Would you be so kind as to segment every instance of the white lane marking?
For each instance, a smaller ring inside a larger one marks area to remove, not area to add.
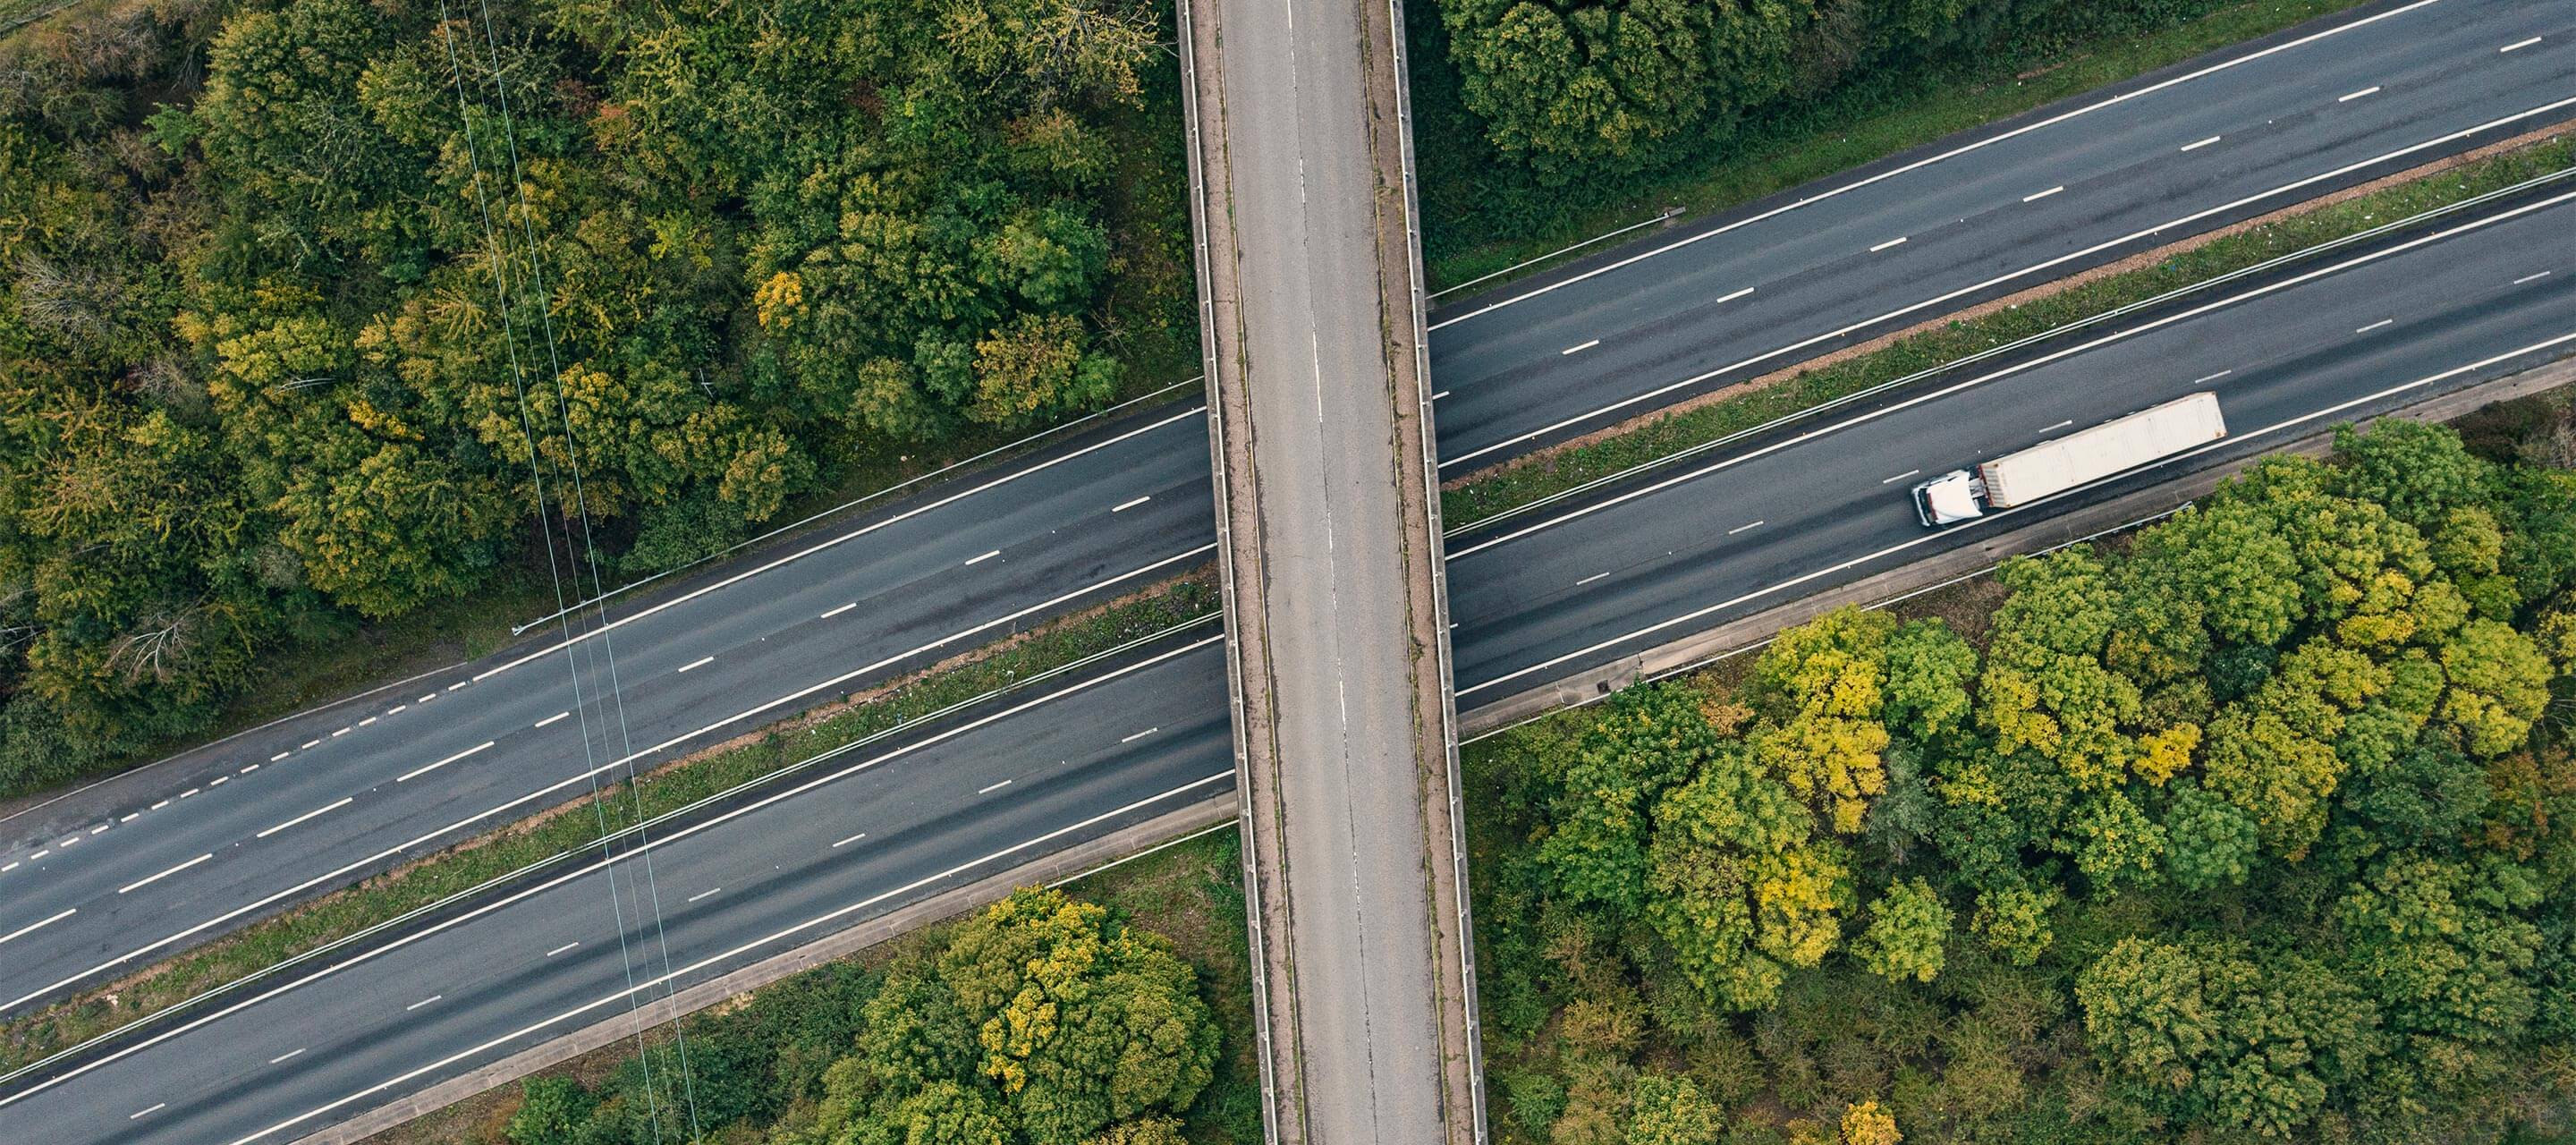
[[[1918,468],[1906,471],[1881,480],[1879,484],[1883,485],[1895,482],[1918,474],[1922,471]]]
[[[121,895],[135,890],[209,860],[213,857],[208,853],[197,857],[120,888],[116,893]]]
[[[2545,115],[2576,104],[2576,97],[2568,97],[2298,180],[2075,251],[1873,317],[1640,393],[1487,446],[1438,461],[1442,471],[1492,452],[1533,440],[1614,411],[1654,400],[1737,369],[1764,362],[2029,275],[2308,186],[2513,123]]]
[[[78,835],[61,840],[57,845],[58,847],[67,848],[83,841]]]
[[[2509,53],[2542,42],[2543,36],[2534,36],[2499,48],[2499,54]]]
[[[821,692],[919,654],[1044,611],[1097,590],[1148,575],[1182,562],[1195,560],[1216,551],[1213,542],[1103,580],[815,684],[565,778],[304,881],[140,947],[0,1005],[0,1013],[224,923],[459,830],[507,812],[696,737]],[[1166,659],[1160,656],[1068,689],[1075,690]],[[986,722],[978,721],[924,741],[930,744]],[[1165,655],[1176,655],[1224,638],[1220,635]],[[11,1099],[0,1097],[0,1107]]]
[[[551,958],[576,948],[582,944],[578,941],[574,941],[555,948],[545,953],[544,957]]]
[[[1437,392],[1432,395],[1432,400],[1436,401],[1444,399],[1450,395],[1451,391],[1444,390]]]
[[[411,1004],[405,1007],[405,1012],[410,1012],[429,1005],[442,999],[444,994],[436,994]]]
[[[284,751],[271,756],[268,762],[275,762],[280,761],[288,757],[292,751]]]
[[[1603,572],[1579,580],[1575,583],[1575,587],[1580,587],[1607,577],[1611,573]]]
[[[29,856],[26,861],[38,861],[54,852],[49,848],[40,850]]]
[[[381,717],[372,716],[359,720],[356,726],[361,727],[367,726],[376,722]]]
[[[688,897],[683,903],[694,903],[703,899],[719,893],[722,888],[716,887]]]
[[[1560,351],[1561,356],[1569,355],[1600,345],[1600,339],[1594,339],[1577,345],[1569,347]]]
[[[182,791],[177,798],[184,799],[190,797],[200,792],[201,788],[191,788]]]
[[[985,553],[963,562],[967,566],[971,566],[1000,555],[1001,551],[997,549]]]
[[[481,744],[401,775],[397,777],[397,783],[405,782],[471,756],[493,746],[496,741],[486,741]]]
[[[1718,298],[1711,305],[1721,304],[1743,298],[1754,293],[1756,288],[1752,287],[1745,287]]]
[[[2408,4],[2228,60],[2044,119],[1714,228],[1497,302],[1429,326],[1435,330],[1602,275],[1677,249],[1823,201],[2030,133],[2135,99],[2429,6],[2437,0],[2417,0]]]
[[[543,728],[567,718],[571,713],[567,710],[533,723],[533,728]]]
[[[331,733],[331,738],[336,738],[343,735],[349,734],[354,728],[346,726]]]
[[[43,920],[20,928],[4,936],[0,936],[0,945],[77,913],[77,908],[70,908]]]
[[[846,844],[864,839],[867,833],[861,832],[835,842],[828,849],[836,849]]]
[[[164,1108],[167,1102],[158,1103],[129,1115],[129,1120],[135,1120]]]
[[[636,994],[697,973],[709,967],[967,872],[1234,776],[1231,768],[1054,830],[790,926],[539,1021],[238,1138],[229,1145],[246,1145],[360,1100],[590,1012],[620,1003]],[[121,1050],[0,1100],[1,1108],[103,1065],[364,960],[596,869],[604,863],[565,875],[499,903],[324,970]],[[1191,644],[1192,651],[1210,642]]]
[[[2387,318],[2355,329],[2354,333],[2359,334],[2385,327],[2393,324],[2394,318]]]
[[[432,693],[421,696],[414,703],[425,703],[433,701],[438,698],[437,693]]]
[[[448,685],[446,691],[452,692],[461,689],[474,681],[470,679],[468,680],[455,682]]]
[[[2193,380],[2190,384],[2198,385],[2214,381],[2232,375],[2233,368],[2220,370],[2214,373],[2202,376]]]
[[[353,802],[355,797],[345,797],[337,802],[314,810],[256,833],[255,838],[263,839],[271,835]]]
[[[2549,277],[2552,272],[2545,270],[2534,274],[2529,275],[2513,280],[2512,285],[2521,285]]]
[[[1014,780],[1007,779],[977,790],[977,795],[988,794],[1010,785]]]
[[[1122,738],[1118,743],[1125,744],[1152,735],[1161,730],[1158,725]]]
[[[646,609],[481,672],[471,679],[478,681],[543,658],[572,644],[579,643],[811,555],[987,491],[1018,481],[1087,455],[1167,427],[1202,418],[1207,409],[1202,403],[1153,423],[1025,469],[999,475],[989,481],[828,539]]]
[[[2063,184],[2036,193],[2025,196],[2020,200],[2024,203],[2029,203],[2058,194],[2064,190]]]
[[[263,765],[257,763],[252,763],[241,768],[235,773],[238,775],[244,775],[257,770]]]
[[[109,829],[113,824],[102,824],[92,827],[89,834],[93,835],[103,833]],[[215,782],[220,783],[230,779],[229,775],[222,777],[218,777]]]
[[[1868,248],[1868,253],[1875,253],[1905,244],[1909,239],[1905,235],[1900,237],[1874,245]]]
[[[298,750],[308,750],[321,744],[324,740],[316,738],[301,745]]]
[[[305,1052],[306,1047],[300,1047],[296,1049],[269,1060],[267,1064],[273,1065],[280,1064]]]
[[[1792,437],[1722,459],[1533,524],[1446,553],[1449,564],[1518,539],[1720,471],[2003,378],[2325,277],[2576,200],[2576,192],[2568,192],[2490,216],[2466,221],[2390,246],[2256,287],[2072,345],[1797,434]]]
[[[404,705],[398,705],[388,710],[385,714],[389,716],[407,710],[410,705],[406,704]]]
[[[170,804],[171,800],[165,799],[152,805],[147,810],[157,811],[166,807]]]
[[[209,787],[222,785],[230,780],[232,776],[227,775],[214,777],[208,784]]]
[[[2068,419],[2043,428],[2040,432],[2047,433],[2073,425],[2074,423],[2072,419]]]
[[[129,822],[139,817],[140,813],[130,813],[120,818],[119,823]]]
[[[1759,527],[1767,523],[1767,520],[1758,520],[1726,531],[1729,536],[1733,535]]]
[[[856,608],[856,602],[850,602],[821,613],[818,619],[829,619],[850,611]]]
[[[2219,135],[2213,135],[2188,144],[2182,145],[2178,150],[2182,152],[2190,152],[2219,142],[2224,137]]]
[[[1113,507],[1111,511],[1115,513],[1144,504],[1152,500],[1152,495],[1147,495],[1136,498]]]
[[[692,662],[677,669],[678,673],[684,673],[712,662],[715,656],[709,655]]]
[[[1465,696],[1605,650],[1663,630],[1689,624],[1710,615],[1935,541],[1947,533],[1931,533],[1749,592],[1736,597],[1617,636],[1485,682],[1454,690],[1456,696]],[[2103,479],[2109,481],[2125,479],[2248,440],[2274,434],[2299,425],[2333,417],[2355,408],[2545,350],[2576,342],[2575,331],[2362,396],[2330,407],[2240,434]],[[1987,515],[1953,528],[1972,528],[2052,502],[2053,497]]]
[[[2345,95],[2338,97],[2337,102],[2342,103],[2365,97],[2377,93],[2382,90],[2381,86],[2376,85],[2349,93]]]
[[[5,873],[16,869],[23,864],[19,861],[13,861],[4,865],[0,865],[0,873]]]

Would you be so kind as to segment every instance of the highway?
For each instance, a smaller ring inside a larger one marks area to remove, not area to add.
[[[1455,546],[1450,562],[1462,704],[1552,671],[1562,671],[1864,574],[1881,562],[1977,541],[1979,527],[1926,532],[1905,507],[1909,470],[1953,466],[2204,387],[2218,392],[2232,436],[2187,465],[2233,457],[2312,429],[2576,352],[2576,192],[2560,188],[2434,232],[2398,234],[2317,265],[2289,268],[1986,368],[1943,377],[1723,456]],[[1203,626],[1070,695],[1037,695],[853,774],[827,773],[650,851],[668,920],[668,962],[685,984],[974,875],[969,861],[1077,837],[1230,783],[1221,656]],[[389,1093],[424,1084],[597,1016],[629,998],[608,891],[574,880],[479,915],[36,1091],[0,1099],[0,1137],[20,1141],[238,1144],[285,1140]],[[653,989],[664,957],[647,951],[638,974]],[[627,947],[664,939],[630,919]],[[2046,512],[2083,499],[2082,493],[2016,513]]]
[[[0,1014],[105,981],[261,915],[585,791],[629,762],[648,765],[1212,559],[1213,544],[1202,411],[1186,403],[1087,436],[611,610],[607,636],[587,635],[577,663],[547,640],[200,749],[0,822]],[[2272,43],[2223,53],[2101,96],[2087,96],[1687,228],[1606,254],[1436,313],[1432,363],[1444,463],[1484,461],[1916,318],[2117,253],[2100,243],[2170,219],[2166,240],[2284,200],[2243,201],[2271,188],[2317,191],[2576,113],[2576,8],[2530,0],[2436,0],[2366,7]],[[2179,123],[2206,146],[2145,144]],[[2047,269],[1963,296],[1960,288],[2036,265]],[[1706,379],[1709,365],[1765,359]]]

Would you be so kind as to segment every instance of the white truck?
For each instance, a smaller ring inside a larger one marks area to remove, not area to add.
[[[2214,392],[2195,393],[1979,464],[1975,470],[1954,470],[1913,487],[1913,495],[1919,519],[1928,527],[1943,527],[2063,492],[2225,437],[2226,430]]]

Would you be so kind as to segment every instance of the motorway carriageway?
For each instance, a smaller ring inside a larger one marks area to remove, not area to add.
[[[108,782],[0,825],[0,1013],[105,982],[257,917],[586,792],[631,762],[656,763],[1208,561],[1213,541],[1202,414],[1186,404],[873,515],[653,603],[621,608],[607,633],[579,632],[571,657],[549,641],[282,723]],[[2527,0],[2421,0],[2368,6],[2278,41],[2226,53],[1726,216],[1456,306],[1439,316],[1433,349],[1443,457],[1473,464],[2131,250],[2576,114],[2576,6]]]
[[[285,975],[243,998],[95,1058],[50,1087],[0,1098],[0,1139],[144,1144],[286,1142],[338,1118],[614,1013],[638,992],[689,984],[1022,860],[1232,787],[1223,668],[1212,625],[1202,623],[1083,680],[1047,683],[914,746],[857,753],[717,821],[657,839],[648,871],[631,855],[610,872],[583,868],[332,973]],[[1988,366],[1936,378],[1830,421],[1791,427],[1732,453],[1459,546],[1450,558],[1462,705],[1862,575],[1880,564],[1979,543],[1982,526],[1929,532],[1913,522],[1905,491],[1917,475],[2023,446],[2197,389],[2216,390],[2233,433],[2187,465],[2234,458],[2326,426],[2576,352],[2576,190],[2562,184],[2441,229],[2394,234],[2323,261],[2256,276]],[[663,905],[662,927],[618,916],[642,883]],[[2000,517],[2005,523],[2079,502],[2096,489]]]

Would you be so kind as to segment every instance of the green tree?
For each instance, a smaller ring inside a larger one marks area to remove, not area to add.
[[[1602,911],[1617,924],[1636,917],[1645,908],[1651,809],[1665,791],[1694,774],[1720,749],[1720,740],[1688,690],[1671,684],[1630,688],[1613,697],[1585,733],[1564,776],[1547,837],[1540,842],[1536,857],[1557,891],[1571,902]],[[1741,748],[1730,744],[1724,751],[1740,754]]]
[[[2440,659],[2450,685],[2440,704],[2440,719],[2458,731],[2467,750],[2480,757],[2493,757],[2520,745],[2549,701],[2547,686],[2554,670],[2529,638],[2499,622],[2479,618],[2464,625],[2455,639],[2441,648]]]
[[[1937,977],[1945,963],[1945,947],[1953,925],[1953,915],[1937,892],[1924,879],[1916,878],[1893,883],[1868,908],[1872,920],[1853,946],[1853,953],[1870,972],[1892,981],[1930,982]]]
[[[2225,886],[2243,885],[2260,855],[2260,828],[2252,816],[2234,804],[2204,792],[2196,782],[2178,785],[2164,821],[2167,841],[2165,860],[2167,873],[2187,892],[2199,893]]]
[[[1703,1093],[1691,1078],[1652,1071],[1638,1078],[1631,1091],[1630,1109],[1621,1145],[1717,1145],[1724,1137],[1723,1107]]]
[[[1789,967],[1813,967],[1839,942],[1840,918],[1853,906],[1848,854],[1831,842],[1811,839],[1813,818],[1781,783],[1764,775],[1740,749],[1715,752],[1697,777],[1667,793],[1655,808],[1653,840],[1649,855],[1644,917],[1676,952],[1678,970],[1718,1006],[1756,1010],[1771,1003]]]
[[[1921,741],[1930,739],[1963,727],[1971,710],[1969,689],[1977,669],[1977,652],[1937,618],[1907,622],[1887,639],[1884,717],[1889,726]]]

